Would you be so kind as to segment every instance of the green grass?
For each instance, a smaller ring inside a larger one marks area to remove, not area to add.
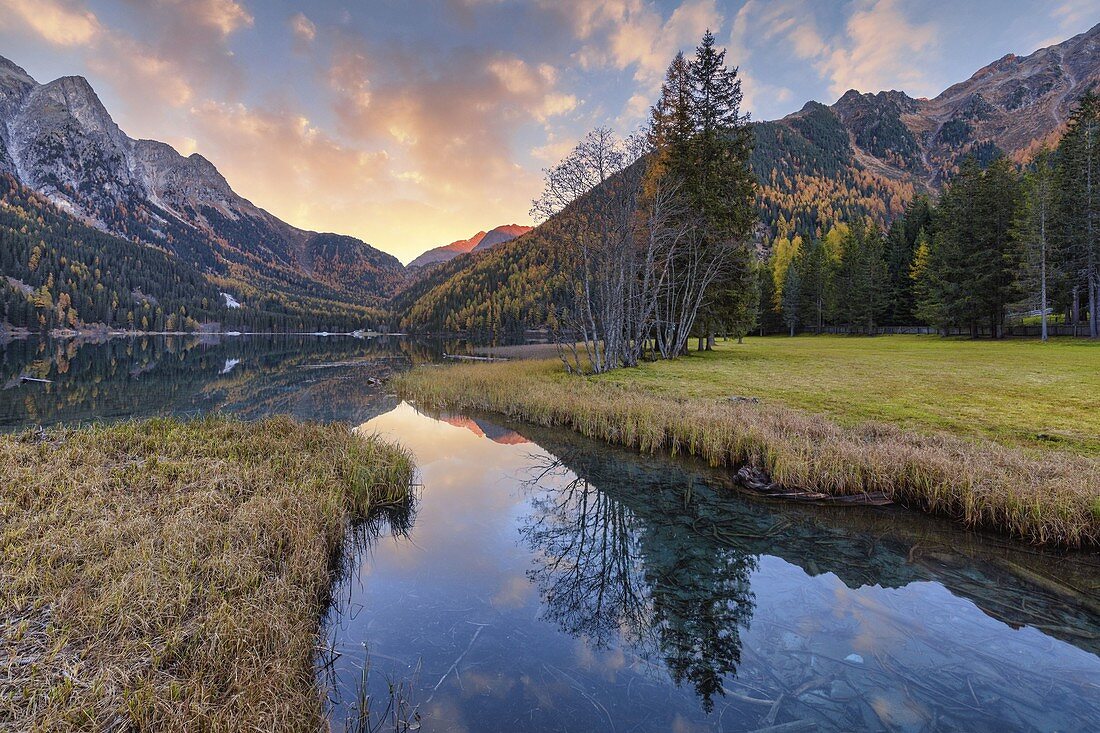
[[[847,426],[869,420],[889,422],[907,429],[943,431],[959,435],[987,437],[1006,444],[1060,449],[1100,457],[1100,343],[1079,339],[1056,339],[1044,344],[1035,340],[979,341],[947,339],[931,336],[893,336],[873,338],[821,336],[749,338],[742,344],[719,341],[715,352],[696,353],[676,361],[647,364],[640,368],[613,372],[596,380],[663,395],[685,397],[755,396],[762,400],[827,415]]]
[[[159,420],[0,437],[0,728],[19,730],[130,730],[169,731],[322,730],[326,721],[314,671],[319,627],[349,521],[383,506],[407,503],[414,465],[405,451],[377,439],[359,437],[343,426],[295,423],[282,417],[254,423],[214,418],[190,422]]]
[[[952,518],[974,528],[1009,534],[1032,543],[1076,547],[1100,545],[1100,469],[1089,394],[1100,394],[1090,356],[1100,357],[1100,349],[1090,344],[977,343],[901,337],[757,339],[743,345],[723,344],[718,351],[593,377],[568,377],[556,359],[420,367],[394,380],[400,393],[428,408],[490,411],[542,425],[567,427],[593,438],[649,452],[666,450],[700,457],[715,466],[751,465],[788,489],[839,495],[880,492],[909,507]],[[1060,437],[1056,442],[1037,437],[1041,430]],[[729,400],[734,396],[759,397],[759,402]]]

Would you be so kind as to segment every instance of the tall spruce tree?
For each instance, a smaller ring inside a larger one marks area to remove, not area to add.
[[[755,180],[748,166],[753,138],[747,119],[740,112],[742,93],[736,69],[725,66],[725,51],[716,48],[714,35],[707,31],[692,61],[678,53],[669,67],[659,100],[652,110],[649,138],[654,150],[647,172],[647,193],[675,190],[682,236],[669,259],[662,302],[658,307],[657,342],[663,356],[674,356],[682,352],[689,332],[701,337],[709,347],[716,328],[751,321],[755,297],[731,297],[732,293],[756,293],[749,236],[756,217],[754,202]]]
[[[756,220],[754,197],[756,182],[749,166],[753,137],[747,116],[741,115],[742,91],[737,67],[728,68],[725,62],[726,50],[717,48],[714,35],[707,30],[688,69],[692,102],[691,106],[694,130],[690,192],[694,208],[700,215],[704,229],[699,233],[707,247],[729,250],[727,261],[710,287],[704,308],[704,324],[742,323],[748,320],[752,306],[751,298],[720,296],[724,293],[754,291],[754,274],[750,266],[752,258],[749,235]],[[713,327],[708,325],[706,334],[708,345],[713,341]]]
[[[1006,158],[998,158],[984,172],[972,158],[965,161],[956,179],[943,195],[936,213],[935,230],[930,260],[932,279],[936,286],[945,325],[968,327],[975,338],[982,324],[988,324],[992,337],[1002,337],[1007,305],[1015,298],[1019,255],[1012,234],[1012,227],[1020,200],[1020,186],[1014,169]]]
[[[782,295],[782,318],[789,331],[789,335],[793,337],[798,326],[801,322],[801,295],[802,281],[799,273],[802,257],[787,268]]]
[[[1088,305],[1090,338],[1100,337],[1100,319],[1096,316],[1100,303],[1100,98],[1092,90],[1081,98],[1077,108],[1069,119],[1067,130],[1058,147],[1057,202],[1060,217],[1059,236],[1060,257],[1079,287],[1083,287]]]
[[[837,274],[838,308],[840,319],[851,331],[871,334],[882,319],[886,306],[887,269],[883,251],[882,233],[868,221],[856,220],[845,237],[841,259]]]
[[[828,255],[823,242],[819,239],[814,239],[803,245],[802,251],[798,259],[798,265],[800,269],[800,289],[801,301],[800,308],[801,320],[804,326],[812,327],[817,334],[823,330],[832,274]]]
[[[888,303],[885,321],[892,325],[908,325],[915,317],[915,295],[913,291],[913,283],[910,273],[920,233],[930,227],[932,206],[927,196],[919,194],[907,205],[905,213],[891,224],[885,242],[885,255],[889,276]]]
[[[1052,269],[1051,246],[1055,212],[1055,177],[1050,154],[1044,151],[1037,156],[1032,170],[1024,178],[1024,193],[1013,232],[1020,250],[1019,258],[1021,265],[1018,281],[1024,297],[1022,301],[1025,307],[1037,309],[1040,315],[1042,341],[1048,341],[1048,310],[1050,302],[1049,287],[1053,274]]]

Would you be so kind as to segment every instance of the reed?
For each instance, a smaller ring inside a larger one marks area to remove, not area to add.
[[[343,426],[296,423],[282,417],[249,424],[221,417],[188,422],[163,419],[80,429],[59,429],[0,438],[0,464],[5,481],[0,499],[0,728],[19,730],[153,730],[162,731],[317,730],[324,727],[324,705],[316,682],[315,657],[319,626],[334,576],[333,564],[353,517],[407,498],[414,467],[407,452],[374,438],[359,437]]]
[[[674,395],[636,387],[629,389],[605,379],[568,377],[562,373],[559,361],[537,360],[487,364],[467,364],[421,367],[399,377],[394,384],[404,396],[429,409],[482,410],[545,426],[565,426],[591,438],[648,452],[667,451],[699,457],[714,466],[753,465],[787,488],[843,495],[880,491],[901,504],[958,520],[975,529],[1002,532],[1036,544],[1070,547],[1100,546],[1100,460],[1059,451],[1044,453],[1018,446],[1002,445],[983,438],[906,430],[895,425],[870,421],[843,426],[829,418],[776,404]]]

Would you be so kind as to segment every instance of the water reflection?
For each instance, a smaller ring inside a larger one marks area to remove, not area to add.
[[[647,459],[618,450],[593,450],[584,440],[534,428],[528,433],[559,458],[537,467],[529,484],[535,510],[524,531],[537,568],[532,572],[551,617],[570,633],[589,633],[600,642],[628,628],[630,639],[656,645],[674,683],[690,682],[708,713],[717,695],[739,710],[737,720],[763,727],[783,720],[823,730],[1078,730],[1100,721],[1100,664],[1097,660],[1096,557],[1061,558],[970,535],[951,526],[891,509],[858,509],[830,515],[813,508],[772,505],[740,494],[716,471]],[[572,477],[562,488],[544,479],[562,474]],[[1039,631],[1065,639],[1089,654],[1055,641]],[[755,591],[763,597],[755,624]]]
[[[1071,731],[1100,729],[1100,562],[1095,555],[1057,555],[974,534],[918,514],[894,509],[799,505],[750,497],[735,490],[727,473],[596,445],[571,433],[514,425],[477,415],[428,416],[398,401],[378,379],[458,347],[397,341],[282,337],[274,338],[146,338],[104,342],[15,341],[0,347],[0,427],[227,410],[251,418],[273,413],[353,423],[392,436],[414,451],[423,479],[422,498],[404,511],[369,518],[355,535],[327,622],[334,728],[354,717],[355,694],[369,653],[371,696],[386,700],[390,681],[403,682],[431,731],[527,730],[756,730],[773,726],[827,730]],[[24,375],[53,381],[24,383]]]
[[[711,547],[675,521],[646,521],[623,502],[568,469],[561,458],[535,467],[536,475],[527,485],[533,491],[532,512],[520,531],[533,554],[535,566],[527,575],[538,585],[546,607],[544,616],[572,635],[581,636],[600,648],[625,638],[641,658],[661,657],[675,684],[689,683],[700,697],[704,711],[712,711],[714,696],[723,690],[723,678],[736,674],[741,655],[740,630],[751,620],[754,604],[748,576],[756,568],[756,558],[734,547]],[[539,491],[549,477],[571,476],[559,490]]]
[[[185,415],[225,410],[251,419],[277,413],[308,419],[359,423],[393,408],[397,402],[369,378],[382,378],[416,363],[436,360],[444,347],[440,344],[392,339],[296,336],[254,337],[191,336],[185,337],[148,337],[96,340],[16,340],[0,346],[0,429],[168,414]],[[24,382],[22,376],[49,382]]]
[[[570,433],[497,423],[483,417],[427,416],[402,405],[362,427],[406,439],[423,470],[424,500],[408,540],[384,540],[360,558],[345,590],[356,616],[333,614],[326,628],[349,657],[368,647],[391,677],[423,670],[416,693],[426,730],[755,730],[782,725],[788,730],[1084,730],[1100,722],[1100,616],[1090,606],[1098,584],[1096,556],[1056,556],[966,533],[953,525],[889,508],[817,507],[760,500],[735,491],[726,475],[691,464],[648,458],[594,444]],[[355,669],[337,664],[336,675],[349,688]]]

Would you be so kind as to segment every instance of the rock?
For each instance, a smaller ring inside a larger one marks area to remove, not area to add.
[[[862,656],[856,653],[852,653],[845,657],[845,661],[847,661],[856,664],[863,664],[864,660]]]
[[[854,688],[849,684],[842,680],[836,680],[831,683],[829,690],[829,698],[836,700],[845,701],[854,698],[857,694]]]

